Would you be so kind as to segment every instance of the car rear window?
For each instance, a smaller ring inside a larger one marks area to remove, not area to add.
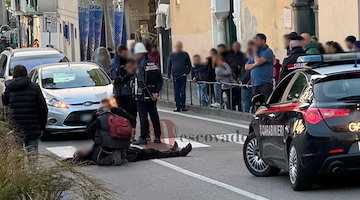
[[[324,79],[320,81],[314,85],[314,98],[318,101],[327,102],[347,100],[355,100],[360,99],[360,73],[355,73],[353,74],[345,74],[333,76]]]
[[[54,54],[52,55],[45,55],[47,56],[41,55],[23,56],[19,57],[15,57],[11,58],[10,65],[10,74],[11,76],[16,65],[24,65],[27,69],[29,72],[34,68],[41,65],[55,63],[64,62],[68,62],[68,59],[62,54]]]

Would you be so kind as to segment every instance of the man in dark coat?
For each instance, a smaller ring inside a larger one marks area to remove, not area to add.
[[[298,63],[297,61],[298,57],[307,55],[307,54],[303,48],[301,43],[303,39],[301,36],[296,36],[298,37],[292,37],[290,43],[290,54],[285,58],[284,59],[282,68],[280,76],[280,81],[287,75],[292,71],[296,69],[302,68],[304,67],[306,63]]]
[[[38,148],[38,140],[45,129],[46,124],[47,120],[48,109],[45,100],[41,91],[38,85],[32,82],[28,76],[27,71],[25,67],[21,65],[17,65],[14,69],[13,76],[14,79],[6,83],[6,89],[3,98],[3,104],[9,108],[10,114],[14,121],[15,125],[23,138],[27,151],[31,152],[32,151],[37,152]]]

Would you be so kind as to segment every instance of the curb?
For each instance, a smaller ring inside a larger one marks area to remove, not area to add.
[[[249,113],[245,113],[233,111],[226,110],[215,108],[203,107],[191,105],[187,105],[186,107],[190,110],[188,111],[192,111],[196,113],[201,114],[212,116],[217,116],[227,118],[234,119],[238,120],[251,122],[253,119],[253,115]],[[167,108],[172,108],[172,109],[176,107],[175,102],[168,101],[159,99],[158,102],[158,106],[164,107]]]

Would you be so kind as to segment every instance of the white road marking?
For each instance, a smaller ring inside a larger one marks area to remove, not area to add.
[[[205,144],[198,142],[188,139],[180,138],[176,138],[176,142],[178,143],[179,148],[183,148],[190,143],[191,144],[193,148],[203,148],[210,147],[210,145]],[[167,144],[170,145],[174,145],[172,144]]]
[[[269,200],[269,199],[241,189],[230,185],[198,174],[182,168],[167,162],[157,159],[153,159],[155,160],[149,160],[160,165],[171,169],[181,173],[183,174],[197,179],[208,183],[222,188],[236,193],[249,198],[257,200]],[[61,158],[71,158],[76,150],[77,149],[73,146],[61,146],[57,147],[52,147],[46,148],[47,150]],[[136,145],[130,145],[141,149],[144,149],[144,147]]]
[[[243,190],[225,183],[206,177],[187,170],[177,166],[161,160],[156,159],[154,160],[150,160],[153,162],[163,166],[169,168],[186,175],[197,179],[211,184],[236,193],[249,198],[257,200],[268,200],[268,199],[250,192]]]
[[[226,142],[231,142],[239,144],[244,144],[245,140],[246,140],[247,136],[239,134],[240,133],[232,133],[228,134],[216,134],[211,136],[213,137]]]
[[[201,120],[207,121],[210,122],[218,123],[232,126],[241,128],[248,129],[249,127],[248,125],[236,123],[224,121],[216,119],[212,119],[204,117],[192,115],[176,112],[171,111],[162,109],[158,109],[159,113],[160,112],[171,114],[177,115],[185,117],[190,118]]]
[[[50,147],[45,149],[47,150],[59,157],[63,159],[72,158],[77,149],[73,146],[61,146],[57,147]]]

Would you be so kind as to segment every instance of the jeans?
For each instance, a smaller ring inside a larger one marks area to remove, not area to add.
[[[222,97],[221,99],[222,93],[221,88],[221,84],[214,84],[214,90],[215,102],[220,103],[221,103],[221,101]]]
[[[179,77],[173,77],[174,85],[174,91],[176,106],[178,109],[182,109],[185,108],[186,96],[186,78],[185,76],[181,76]]]
[[[38,148],[39,144],[38,139],[30,139],[32,140],[27,140],[24,142],[25,144],[26,151],[29,153],[35,153],[35,155],[38,151]]]
[[[157,102],[155,101],[138,101],[138,107],[140,122],[141,134],[140,138],[144,140],[145,140],[150,133],[148,115],[149,115],[153,125],[155,137],[160,139],[161,134],[161,130],[160,121],[157,109]]]
[[[242,96],[241,94],[242,100],[243,113],[244,112],[249,113],[250,111],[251,106],[252,90],[249,88],[243,87],[241,90]]]
[[[207,91],[208,93],[207,88],[208,90],[207,84],[200,84],[196,85],[198,86],[198,97],[200,102],[200,106],[205,106],[205,107],[209,106],[209,97]]]

